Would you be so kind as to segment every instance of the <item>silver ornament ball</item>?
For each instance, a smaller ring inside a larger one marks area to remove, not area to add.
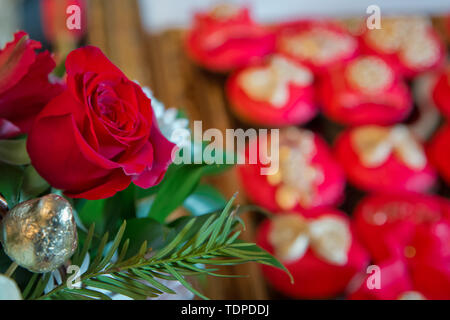
[[[54,194],[50,194],[43,197],[31,200],[21,203],[10,210],[2,220],[0,240],[7,255],[19,265],[33,272],[40,273],[44,273],[57,269],[73,255],[78,243],[76,225],[70,203],[62,197]]]

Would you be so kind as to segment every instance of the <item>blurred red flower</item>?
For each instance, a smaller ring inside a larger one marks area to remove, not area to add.
[[[0,118],[6,119],[10,122],[7,129],[5,120],[0,120],[1,135],[10,136],[12,128],[11,123],[18,127],[23,132],[28,132],[35,117],[50,100],[63,91],[63,86],[58,83],[52,83],[49,79],[49,73],[55,68],[55,63],[52,57],[48,51],[38,53],[35,51],[41,48],[41,44],[37,41],[31,40],[25,32],[21,31],[15,34],[13,41],[8,43],[4,49],[0,50]],[[4,130],[8,130],[10,135],[5,133]]]

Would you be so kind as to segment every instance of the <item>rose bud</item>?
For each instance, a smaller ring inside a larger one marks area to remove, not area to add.
[[[254,203],[274,212],[281,211],[302,210],[302,212],[337,204],[342,200],[345,187],[345,180],[343,171],[331,155],[328,146],[324,140],[313,132],[292,127],[280,130],[279,144],[276,148],[279,152],[278,170],[270,172],[266,175],[262,174],[263,169],[267,169],[267,162],[260,157],[256,164],[252,164],[250,155],[260,154],[258,148],[264,150],[271,150],[271,143],[275,143],[270,136],[266,139],[252,139],[249,144],[246,164],[238,167],[242,185],[247,195]]]
[[[437,75],[437,79],[434,85],[431,90],[432,98],[435,104],[442,113],[448,118],[450,118],[450,65],[444,71]]]
[[[350,182],[357,187],[366,191],[379,192],[401,192],[406,191],[425,192],[435,184],[437,177],[427,158],[421,143],[405,125],[397,125],[390,127],[385,127],[373,125],[367,125],[344,131],[338,138],[335,144],[335,154],[344,169]]]
[[[41,45],[38,41],[31,40],[25,32],[19,31],[14,36],[14,40],[8,43],[0,52],[0,117],[9,121],[9,129],[4,129],[5,123],[2,124],[2,130],[11,130],[11,123],[22,132],[27,133],[30,129],[35,117],[52,98],[61,93],[64,89],[62,85],[58,83],[51,83],[49,80],[49,73],[55,68],[55,62],[48,51],[38,53],[35,51],[41,49]]]
[[[445,216],[444,206],[448,203],[443,199],[439,197],[419,194],[415,193],[404,193],[400,194],[384,194],[368,196],[361,201],[353,212],[355,231],[362,244],[368,249],[374,262],[379,263],[392,258],[405,258],[405,253],[408,254],[408,250],[407,246],[413,237],[418,226],[438,221]]]
[[[325,209],[312,218],[308,218],[300,213],[284,213],[276,216],[271,220],[264,221],[257,232],[257,244],[276,256],[286,267],[292,275],[295,282],[291,283],[289,277],[284,273],[267,266],[262,266],[264,275],[273,287],[289,297],[296,298],[320,299],[334,297],[343,292],[353,276],[367,266],[369,259],[365,251],[358,243],[351,229],[348,217],[343,213],[330,209]]]
[[[236,72],[229,78],[227,85],[227,93],[233,112],[242,120],[252,124],[264,126],[283,126],[307,123],[319,112],[314,100],[313,75],[309,69],[280,55],[274,55],[267,62],[247,67]]]
[[[208,12],[202,12],[195,15],[193,25],[186,38],[186,48],[189,55],[196,63],[210,70],[218,72],[227,72],[240,67],[246,66],[252,61],[260,59],[274,51],[275,43],[275,34],[267,28],[260,25],[253,21],[247,8],[242,8],[227,4],[217,6]]]
[[[148,188],[159,183],[171,162],[171,155],[174,145],[165,138],[160,131],[149,99],[138,84],[130,80],[95,47],[89,46],[72,51],[67,57],[66,64],[68,88],[51,101],[38,116],[35,121],[27,142],[27,148],[32,164],[41,176],[54,187],[63,190],[67,196],[75,198],[96,199],[107,198],[124,189],[132,182],[141,188]]]
[[[412,109],[412,101],[408,87],[395,73],[389,65],[379,57],[371,55],[361,55],[346,64],[338,65],[330,70],[323,78],[321,82],[320,94],[325,115],[340,123],[355,126],[369,124],[387,125],[399,122],[407,117]]]
[[[436,133],[432,140],[429,144],[427,149],[428,155],[432,164],[436,167],[440,174],[447,183],[450,184],[450,127],[449,125],[446,125]]]
[[[293,59],[309,67],[316,73],[320,74],[327,70],[331,65],[348,60],[355,56],[358,50],[358,43],[356,39],[338,25],[331,22],[319,21],[301,21],[297,22],[284,24],[279,27],[277,45],[277,52]]]
[[[412,282],[408,267],[404,260],[400,259],[391,259],[383,262],[378,265],[379,269],[375,269],[370,273],[363,273],[358,275],[352,280],[348,289],[349,293],[348,299],[353,300],[424,300],[428,298],[415,288]]]
[[[381,29],[367,29],[365,33],[361,36],[361,40],[364,52],[379,55],[395,67],[395,70],[408,77],[412,77],[418,74],[440,67],[444,61],[445,55],[445,49],[443,44],[434,30],[430,21],[425,18],[419,17],[391,17],[389,18],[383,18]]]

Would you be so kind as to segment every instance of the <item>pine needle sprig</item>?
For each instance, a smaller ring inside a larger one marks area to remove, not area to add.
[[[238,228],[242,222],[236,212],[232,207],[235,195],[227,204],[224,210],[219,214],[211,214],[207,219],[199,217],[189,217],[181,228],[179,232],[160,249],[156,251],[149,249],[145,240],[136,254],[126,259],[130,241],[123,239],[126,227],[125,221],[115,236],[111,246],[105,250],[108,240],[108,233],[103,236],[96,250],[96,254],[86,272],[80,276],[81,288],[70,288],[67,284],[68,276],[64,277],[61,285],[55,287],[47,293],[43,293],[51,274],[34,275],[31,279],[23,293],[25,299],[38,299],[103,300],[110,299],[104,290],[136,299],[155,298],[164,293],[175,294],[173,290],[166,286],[162,280],[169,280],[178,281],[194,294],[204,299],[209,299],[196,289],[187,281],[185,277],[203,275],[229,277],[226,275],[216,273],[222,266],[243,264],[250,262],[254,262],[280,268],[287,272],[286,268],[271,255],[253,243],[244,242],[238,239],[241,232]],[[81,249],[77,251],[72,260],[72,264],[80,265],[88,253],[93,251],[92,244],[95,226],[91,226]]]

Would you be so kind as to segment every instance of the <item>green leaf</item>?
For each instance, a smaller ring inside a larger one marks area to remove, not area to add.
[[[11,140],[0,140],[0,162],[2,162],[13,165],[25,165],[30,164],[30,159],[27,152],[26,147],[26,137],[21,139]]]
[[[5,198],[8,203],[10,208],[14,207],[19,202],[20,198],[20,191],[23,180],[23,171],[20,167],[8,165],[6,164],[0,163],[0,192]]]
[[[171,165],[169,168],[153,203],[148,216],[162,223],[164,222],[167,216],[181,205],[184,201],[196,188],[203,174],[203,166],[185,165]]]
[[[123,239],[129,239],[128,251],[124,258],[126,259],[138,253],[141,245],[146,240],[148,244],[152,249],[158,249],[164,246],[166,242],[170,230],[158,222],[151,218],[139,218],[141,219],[134,218],[136,219],[127,220],[127,227],[122,238]]]
[[[218,211],[223,209],[227,203],[226,200],[221,193],[216,190],[213,186],[209,185],[199,185],[189,197],[184,201],[183,205],[192,215],[198,216]]]
[[[232,167],[232,165],[224,164],[208,164],[204,162],[200,164],[194,164],[194,149],[199,147],[195,144],[193,144],[194,146],[191,150],[191,159],[190,164],[171,165],[165,175],[165,178],[160,185],[154,201],[151,206],[148,216],[153,218],[161,223],[164,222],[168,215],[184,203],[190,194],[192,194],[196,189],[202,177],[208,175],[213,175],[221,173]],[[223,159],[222,163],[225,163],[226,156],[226,152],[221,152]],[[201,147],[203,152],[206,145],[204,142]],[[180,152],[186,151],[185,149]]]
[[[103,212],[103,218],[105,222],[104,227],[104,232],[108,231],[111,233],[116,233],[119,228],[124,220],[132,219],[136,217],[135,194],[135,187],[132,183],[128,188],[120,192],[116,193],[113,197],[106,199]]]
[[[22,200],[27,200],[38,196],[50,188],[50,186],[47,181],[44,180],[37,172],[32,165],[25,167],[24,173],[22,189]]]
[[[97,233],[102,233],[104,229],[104,222],[103,215],[105,204],[105,198],[100,200],[84,200],[78,201],[76,206],[79,218],[84,225],[91,225],[95,223]]]
[[[159,189],[161,184],[159,184],[157,185],[147,189],[144,189],[137,186],[135,186],[135,191],[136,199],[143,199],[156,194],[157,193]]]

